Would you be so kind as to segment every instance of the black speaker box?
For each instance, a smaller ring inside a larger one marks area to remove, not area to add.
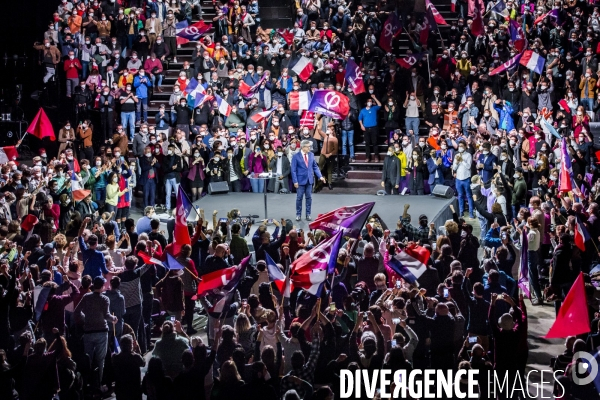
[[[437,197],[440,197],[449,199],[454,197],[454,192],[452,188],[451,187],[440,184],[439,184],[435,186],[433,191],[432,194]]]
[[[209,194],[225,194],[229,192],[229,187],[227,182],[223,181],[221,182],[212,182],[209,184],[209,188],[208,190]]]

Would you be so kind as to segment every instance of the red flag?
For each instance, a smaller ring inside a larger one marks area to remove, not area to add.
[[[248,96],[250,93],[252,89],[253,88],[244,82],[245,81],[240,80],[238,89],[240,94],[243,96]]]
[[[247,256],[236,266],[231,267],[215,271],[202,275],[200,283],[198,284],[197,293],[199,297],[212,293],[219,292],[229,292],[235,288],[244,274],[245,272],[251,256]]]
[[[475,7],[473,19],[473,21],[471,25],[471,31],[473,35],[478,36],[483,35],[484,33],[484,28],[483,21],[480,9],[479,7]]]
[[[293,42],[294,36],[293,32],[292,34],[288,29],[278,29],[277,31],[279,34],[285,41],[288,46],[291,46]]]
[[[431,0],[426,0],[426,7],[430,9],[434,17],[436,23],[442,25],[447,25],[447,23],[440,13],[430,1]]]
[[[52,141],[56,141],[54,130],[51,123],[43,109],[44,108],[40,108],[38,112],[29,126],[26,132],[40,139],[47,137]]]
[[[564,111],[570,114],[571,114],[571,110],[567,103],[565,99],[561,99],[558,103]]]
[[[313,129],[314,128],[315,120],[314,112],[313,112],[306,110],[302,112],[302,115],[300,121],[300,127],[307,127],[311,129]]]
[[[468,16],[474,18],[475,16],[475,11],[476,7],[479,10],[484,10],[485,8],[485,4],[484,6],[483,0],[468,0]]]
[[[569,336],[575,336],[586,333],[591,331],[584,283],[583,278],[583,274],[581,272],[569,291],[562,304],[558,314],[552,326],[544,338],[565,338]]]
[[[158,259],[151,256],[145,252],[143,251],[138,251],[137,256],[143,260],[145,264],[152,264],[159,265],[164,267],[164,264]]]
[[[182,189],[181,185],[177,195],[176,212],[174,232],[173,253],[175,255],[179,253],[183,245],[187,244],[191,245],[191,240],[187,224],[187,219],[193,206]]]
[[[427,44],[428,39],[430,30],[432,29],[432,25],[430,21],[431,15],[432,15],[429,9],[428,10],[423,19],[423,21],[421,29],[419,33],[419,40],[421,44]]]
[[[416,54],[408,54],[407,56],[399,58],[396,58],[396,63],[402,67],[402,68],[409,69],[413,67],[421,58],[422,60],[423,53],[418,53]]]

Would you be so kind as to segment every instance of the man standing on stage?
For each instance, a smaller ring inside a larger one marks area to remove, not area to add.
[[[292,159],[291,171],[293,183],[297,191],[296,206],[296,221],[300,221],[302,213],[302,201],[304,196],[306,199],[306,220],[310,221],[311,206],[312,200],[312,186],[314,182],[314,174],[325,184],[326,180],[321,174],[318,166],[311,151],[311,142],[304,139],[301,143],[301,151],[295,154]]]

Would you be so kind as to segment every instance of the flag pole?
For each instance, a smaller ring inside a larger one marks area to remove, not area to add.
[[[430,67],[429,56],[429,52],[426,53],[427,59],[428,72],[429,82],[429,86],[431,86],[431,78]],[[439,33],[439,30],[438,31]]]

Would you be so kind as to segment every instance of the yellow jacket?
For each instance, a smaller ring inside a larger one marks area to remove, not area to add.
[[[403,151],[398,152],[400,153],[396,153],[396,155],[398,158],[400,162],[400,173],[401,177],[405,177],[406,176],[407,160],[406,156]]]

